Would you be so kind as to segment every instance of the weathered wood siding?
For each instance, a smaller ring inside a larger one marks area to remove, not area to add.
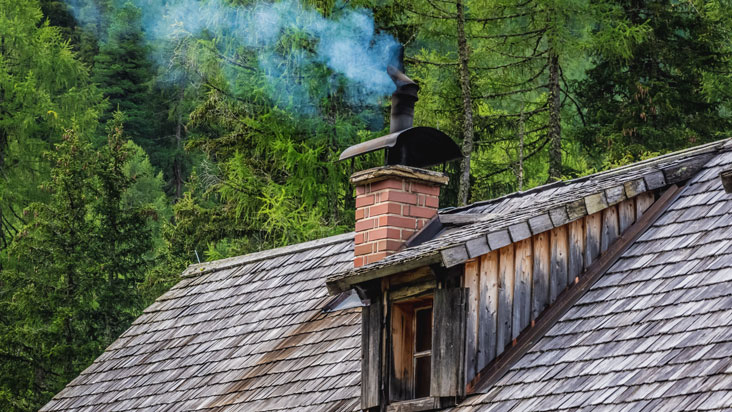
[[[652,193],[645,193],[633,198],[616,202],[610,206],[560,227],[539,233],[466,262],[463,283],[469,294],[465,344],[466,362],[465,373],[466,382],[470,382],[478,373],[505,350],[526,328],[531,326],[547,307],[556,301],[561,292],[575,284],[575,280],[652,204],[654,199]]]

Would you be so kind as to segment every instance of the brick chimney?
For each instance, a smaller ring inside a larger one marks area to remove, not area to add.
[[[356,190],[355,234],[354,267],[359,267],[382,259],[400,249],[405,241],[437,213],[441,186],[447,184],[448,178],[443,173],[402,165],[388,165],[354,173],[350,179]]]

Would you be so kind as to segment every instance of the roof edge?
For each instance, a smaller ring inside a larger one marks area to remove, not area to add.
[[[200,275],[249,263],[255,262],[289,254],[322,247],[354,239],[354,232],[350,232],[305,242],[243,255],[209,262],[204,262],[190,265],[181,273],[181,278],[186,278]]]
[[[411,257],[406,260],[399,260],[400,252],[383,260],[330,277],[326,281],[330,292],[347,289],[351,285],[365,281],[387,276],[414,268],[414,264],[425,259],[431,259],[430,263],[440,263],[446,267],[455,266],[482,254],[522,239],[510,234],[510,226],[522,225],[526,227],[526,233],[534,235],[565,224],[613,205],[626,198],[645,192],[668,187],[690,178],[716,154],[722,151],[732,150],[732,139],[729,138],[671,153],[569,181],[554,182],[531,190],[544,190],[559,184],[584,182],[600,176],[605,177],[617,175],[649,167],[645,173],[618,185],[623,192],[623,196],[610,200],[607,193],[610,187],[585,195],[581,198],[553,205],[554,209],[541,211],[535,215],[519,214],[511,221],[489,233],[480,233],[463,241],[446,244],[418,256]],[[440,219],[457,208],[439,213]],[[520,196],[529,192],[520,192]]]
[[[484,204],[496,202],[504,199],[522,196],[546,190],[555,187],[559,187],[571,184],[579,183],[602,177],[611,176],[648,165],[656,163],[661,163],[665,160],[673,161],[676,157],[685,156],[692,156],[709,152],[715,152],[723,148],[728,150],[732,149],[732,137],[723,139],[697,146],[661,155],[607,170],[602,171],[568,180],[561,180],[534,187],[525,191],[517,191],[496,198],[475,202],[465,206],[445,208],[439,211],[444,214],[450,214],[465,210]]]
[[[351,288],[354,284],[384,277],[410,270],[437,263],[442,263],[441,253],[437,252],[432,254],[421,256],[419,258],[402,262],[398,264],[386,266],[379,269],[360,273],[353,276],[343,277],[342,274],[331,276],[326,279],[326,284],[329,294],[334,295],[343,292]]]

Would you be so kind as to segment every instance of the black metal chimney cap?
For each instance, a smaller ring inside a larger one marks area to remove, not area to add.
[[[356,156],[382,149],[387,149],[386,165],[402,165],[416,167],[427,167],[443,163],[460,158],[462,154],[459,147],[449,136],[435,128],[427,127],[412,127],[352,146],[343,151],[339,157],[340,161],[352,158]]]

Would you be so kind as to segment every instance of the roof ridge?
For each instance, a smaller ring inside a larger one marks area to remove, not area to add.
[[[556,187],[560,187],[572,184],[579,183],[608,175],[618,174],[635,169],[641,169],[646,166],[661,163],[665,160],[673,160],[673,158],[681,156],[689,156],[710,151],[716,151],[720,149],[732,149],[732,137],[723,139],[697,146],[668,153],[606,170],[568,180],[561,180],[534,187],[524,191],[517,191],[500,196],[495,198],[482,200],[464,206],[456,207],[450,207],[438,210],[440,214],[450,214],[472,209],[471,208],[500,201],[506,199],[524,196],[544,191]]]
[[[261,251],[238,256],[213,261],[194,264],[189,265],[181,275],[181,278],[185,278],[197,276],[215,271],[273,258],[294,253],[318,248],[354,239],[354,231],[341,234],[317,239],[309,241]]]

